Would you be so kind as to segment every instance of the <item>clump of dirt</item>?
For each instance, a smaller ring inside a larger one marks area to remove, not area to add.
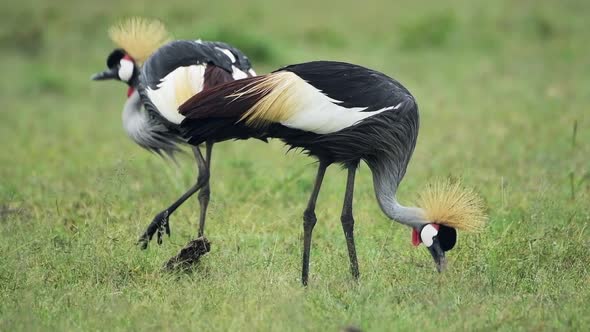
[[[201,257],[210,251],[211,243],[204,237],[200,237],[196,239],[191,241],[183,248],[182,248],[178,254],[167,261],[163,268],[165,270],[170,271],[181,270],[185,270],[198,263]]]

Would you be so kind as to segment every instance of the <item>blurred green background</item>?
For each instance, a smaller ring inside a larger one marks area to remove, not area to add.
[[[1,1],[0,6],[0,234],[0,330],[316,330],[337,331],[348,324],[367,330],[588,330],[590,326],[589,256],[590,132],[590,48],[588,40],[590,5],[589,1],[306,1],[119,1]],[[110,25],[127,16],[143,16],[162,19],[176,38],[229,41],[249,55],[258,73],[266,73],[282,65],[319,59],[348,61],[382,71],[402,82],[415,96],[420,106],[421,130],[417,147],[399,194],[402,202],[410,205],[419,190],[436,177],[460,178],[483,195],[490,210],[490,225],[482,235],[461,234],[457,248],[451,252],[448,272],[437,274],[426,249],[410,247],[410,230],[386,219],[375,202],[369,169],[361,166],[355,193],[356,239],[362,279],[356,284],[349,275],[345,243],[339,220],[346,174],[335,166],[329,170],[318,203],[309,288],[300,286],[301,216],[311,190],[315,169],[312,159],[287,150],[280,142],[228,142],[215,146],[212,170],[212,198],[207,227],[213,250],[192,273],[172,275],[160,272],[161,265],[197,233],[198,204],[194,198],[171,217],[172,237],[142,253],[133,243],[154,215],[180,195],[196,178],[190,155],[180,158],[180,168],[170,165],[134,145],[121,129],[121,114],[127,88],[118,82],[92,83],[89,75],[105,68],[106,57],[113,48],[106,32]]]

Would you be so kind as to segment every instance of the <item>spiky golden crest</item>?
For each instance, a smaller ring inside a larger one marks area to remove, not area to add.
[[[484,203],[481,197],[471,189],[463,187],[460,182],[452,182],[447,179],[442,181],[438,181],[430,185],[419,195],[418,204],[425,212],[426,219],[433,222],[469,232],[478,232],[484,229],[488,218],[485,212],[485,208]]]
[[[112,26],[109,30],[109,35],[111,40],[119,47],[123,49],[138,63],[143,63],[154,51],[167,42],[172,40],[163,23],[158,20],[136,17],[132,17]]]
[[[246,86],[240,91],[227,97],[230,98],[240,98],[246,96],[251,96],[259,94],[264,95],[253,107],[246,111],[240,120],[246,122],[246,124],[260,127],[273,122],[280,122],[290,117],[293,113],[297,102],[302,92],[300,85],[305,83],[296,75],[290,72],[277,72],[265,76],[253,84]]]

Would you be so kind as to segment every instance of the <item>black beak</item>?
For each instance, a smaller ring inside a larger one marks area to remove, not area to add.
[[[118,70],[115,66],[102,72],[94,74],[95,75],[91,76],[91,80],[103,80],[114,79],[118,79]]]
[[[433,243],[428,249],[432,256],[435,262],[438,272],[443,272],[446,268],[446,263],[445,252],[442,248],[437,235],[436,237],[433,238]]]

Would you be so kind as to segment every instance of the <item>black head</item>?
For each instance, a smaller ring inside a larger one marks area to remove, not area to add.
[[[138,72],[136,62],[122,49],[116,49],[107,57],[107,65],[108,69],[102,72],[96,74],[91,77],[92,80],[108,80],[110,79],[119,80],[129,84],[136,78]]]
[[[456,245],[457,235],[456,229],[444,225],[436,224],[426,224],[419,231],[421,243],[424,243],[431,254],[437,266],[437,270],[441,272],[445,269],[446,263],[445,252],[451,250]]]

